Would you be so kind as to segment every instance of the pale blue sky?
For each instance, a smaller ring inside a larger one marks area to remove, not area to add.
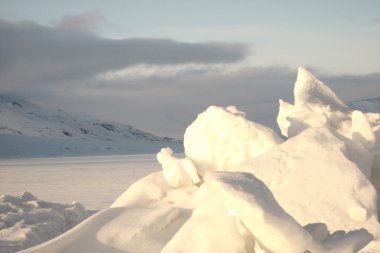
[[[246,112],[250,119],[274,128],[279,98],[292,102],[292,92],[298,66],[305,66],[333,88],[344,101],[380,97],[380,1],[363,0],[297,1],[199,1],[145,1],[106,1],[0,0],[0,92],[16,94],[43,105],[70,111],[81,111],[102,119],[127,123],[148,131],[165,135],[182,135],[186,126],[202,111],[210,105],[234,105]]]
[[[380,71],[380,1],[376,0],[303,1],[178,1],[64,1],[38,0],[30,1],[10,0],[1,0],[0,5],[0,17],[7,20],[31,20],[43,25],[52,25],[59,21],[62,17],[70,15],[81,15],[85,13],[95,13],[102,18],[97,24],[95,29],[98,34],[109,38],[131,38],[135,37],[152,38],[170,38],[175,40],[193,42],[216,41],[225,41],[242,42],[251,45],[254,55],[251,60],[258,66],[263,65],[282,65],[292,67],[300,65],[307,65],[329,73],[368,73]]]

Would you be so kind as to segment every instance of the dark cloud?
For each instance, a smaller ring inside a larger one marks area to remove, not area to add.
[[[216,43],[182,43],[164,39],[136,39],[114,40],[101,38],[92,34],[58,28],[48,28],[29,22],[11,23],[0,20],[0,92],[13,92],[46,106],[59,107],[65,110],[86,112],[96,117],[131,124],[139,128],[156,133],[183,135],[186,126],[194,120],[196,116],[210,105],[228,106],[233,105],[246,112],[249,119],[276,128],[276,118],[278,110],[278,98],[293,102],[293,89],[297,74],[295,69],[284,67],[245,67],[226,73],[224,70],[231,70],[227,64],[222,71],[214,71],[215,63],[227,63],[240,62],[248,53],[248,49],[245,45]],[[345,101],[349,101],[380,96],[380,73],[365,75],[349,75],[331,76],[320,74],[316,70],[315,75],[327,84]],[[159,67],[153,74],[141,75],[133,73],[127,77],[103,79],[94,77],[100,73],[134,66],[138,68],[138,64],[147,64],[146,69]],[[170,66],[179,67],[189,63],[194,63],[204,66],[199,68],[186,68],[167,75],[161,72],[160,67]]]
[[[128,39],[116,40],[101,38],[94,35],[65,29],[46,27],[30,22],[21,22],[13,23],[5,21],[0,21],[0,84],[2,90],[10,91],[16,89],[33,88],[37,86],[53,85],[74,80],[83,80],[105,71],[114,70],[137,64],[158,64],[205,63],[219,63],[240,61],[248,54],[249,50],[248,46],[241,44],[207,43],[183,43],[165,39]],[[74,22],[72,18],[64,24],[71,24],[83,22],[79,17]]]
[[[276,119],[278,111],[278,102],[280,98],[293,103],[293,90],[296,79],[297,70],[285,67],[248,67],[229,74],[196,72],[189,74],[174,75],[169,77],[155,76],[146,78],[99,81],[95,84],[76,84],[77,89],[57,90],[48,103],[45,96],[44,101],[48,104],[65,108],[74,111],[79,107],[83,111],[89,112],[96,117],[125,122],[149,131],[164,134],[172,134],[183,135],[186,127],[196,118],[197,114],[203,111],[210,105],[217,105],[221,106],[236,105],[240,109],[247,112],[247,117],[252,120],[276,129]],[[379,96],[380,73],[367,75],[353,76],[328,76],[315,73],[318,77],[333,89],[339,97],[345,101],[349,101]]]

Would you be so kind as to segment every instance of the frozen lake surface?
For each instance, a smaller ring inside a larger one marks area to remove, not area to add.
[[[16,159],[6,159],[0,160],[0,194],[18,195],[24,191],[30,192],[40,199],[60,203],[70,203],[73,201],[81,202],[87,210],[100,210],[109,207],[118,196],[122,193],[133,183],[139,179],[153,172],[161,169],[160,165],[156,160],[155,154],[149,155],[136,155],[102,156],[70,157],[50,158]]]

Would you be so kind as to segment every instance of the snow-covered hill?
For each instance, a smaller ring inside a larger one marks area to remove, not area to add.
[[[0,158],[24,157],[59,156],[115,154],[152,153],[156,152],[162,147],[170,145],[179,151],[181,150],[181,141],[166,137],[159,137],[134,128],[128,125],[107,122],[90,118],[90,117],[69,114],[60,110],[53,110],[41,107],[14,96],[0,94]]]
[[[369,112],[376,113],[380,112],[380,98],[373,98],[371,99],[359,100],[348,103],[348,106],[356,110],[360,110],[364,112]]]

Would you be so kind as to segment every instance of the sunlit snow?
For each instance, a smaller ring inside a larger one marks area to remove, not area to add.
[[[349,109],[329,87],[303,68],[299,68],[295,91],[294,105],[281,100],[277,120],[283,136],[270,129],[248,120],[235,106],[223,107],[211,106],[189,125],[184,136],[185,157],[177,158],[170,147],[158,150],[157,159],[163,170],[151,173],[129,186],[114,202],[110,207],[95,214],[72,229],[52,240],[21,252],[30,253],[64,252],[68,253],[85,252],[107,252],[111,253],[130,252],[157,252],[172,253],[177,252],[295,253],[300,252],[327,253],[380,253],[380,229],[377,198],[380,182],[379,128],[380,113],[368,113]],[[107,185],[98,185],[102,190],[107,191]]]

